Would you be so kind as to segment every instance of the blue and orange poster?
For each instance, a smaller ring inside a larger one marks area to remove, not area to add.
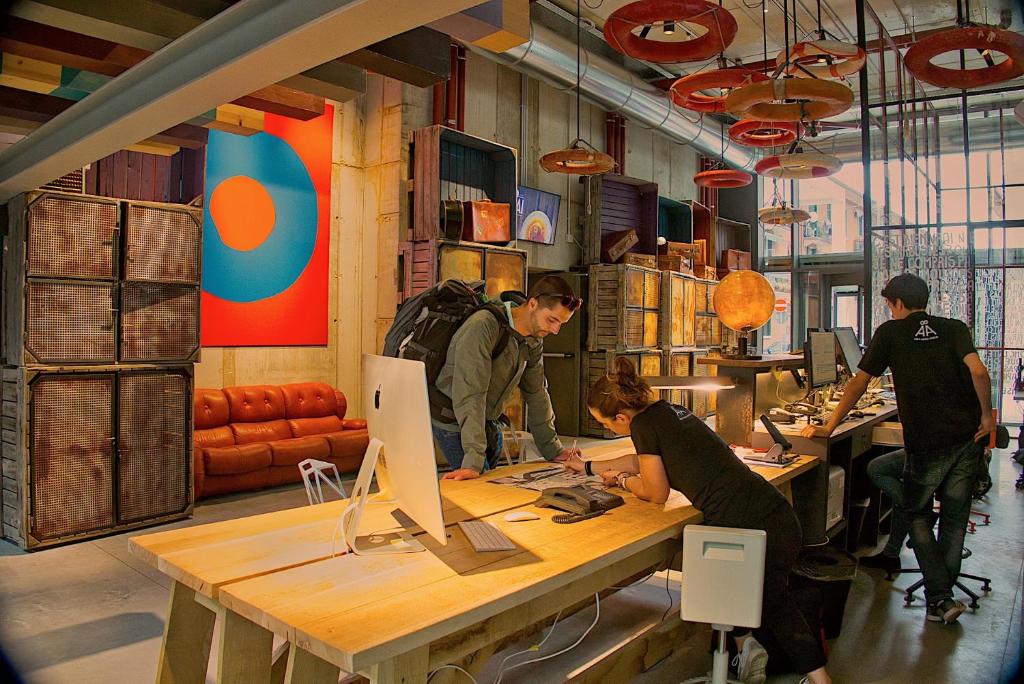
[[[201,331],[202,346],[258,346],[327,345],[328,336],[328,289],[333,109],[326,105],[324,115],[305,122],[266,113],[263,132],[248,137],[212,130],[209,135],[206,165]]]

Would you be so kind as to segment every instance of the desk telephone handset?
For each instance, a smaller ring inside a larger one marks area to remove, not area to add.
[[[552,518],[554,522],[563,524],[576,522],[601,515],[606,511],[622,505],[624,501],[620,496],[590,487],[579,485],[572,487],[566,487],[550,488],[542,490],[540,498],[534,504],[539,507],[550,507],[569,512],[570,515],[557,515]]]

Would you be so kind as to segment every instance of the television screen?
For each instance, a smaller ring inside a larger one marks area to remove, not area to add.
[[[519,225],[517,229],[517,239],[529,241],[550,245],[554,243],[559,212],[560,200],[559,195],[523,186],[519,186],[517,194],[517,215],[519,219]]]

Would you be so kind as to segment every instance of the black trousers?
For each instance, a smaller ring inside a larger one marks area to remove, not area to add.
[[[799,673],[805,674],[824,666],[826,660],[820,643],[789,593],[789,580],[790,574],[797,561],[802,545],[802,530],[793,508],[787,504],[778,506],[755,525],[750,525],[748,529],[761,529],[767,533],[766,546],[766,556],[761,626],[753,631],[754,636],[770,652],[780,652],[786,656]],[[741,636],[750,630],[735,630],[735,636]]]

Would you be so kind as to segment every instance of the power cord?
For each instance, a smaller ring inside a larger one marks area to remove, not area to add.
[[[564,654],[577,647],[596,626],[600,618],[600,597],[599,593],[595,593],[595,598],[596,612],[594,620],[582,635],[571,645],[561,650],[546,656],[535,658],[518,663],[510,667],[506,670],[504,667],[505,662],[513,657],[527,652],[536,651],[540,649],[554,631],[554,625],[549,633],[541,643],[536,646],[526,650],[509,656],[504,659],[497,678],[494,684],[500,684],[505,672],[530,664],[540,662],[554,658]]]
[[[427,680],[428,683],[439,671],[447,668],[457,670],[462,673],[467,677],[475,684],[479,684],[477,680],[473,676],[460,666],[452,664],[447,664],[441,666],[429,673]]]

